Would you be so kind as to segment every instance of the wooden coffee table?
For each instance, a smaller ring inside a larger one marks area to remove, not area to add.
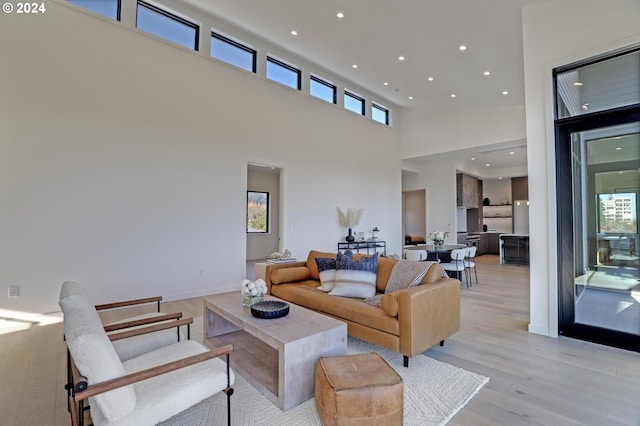
[[[347,325],[343,322],[290,303],[290,311],[287,316],[275,319],[261,319],[253,317],[249,308],[243,308],[242,294],[238,291],[205,297],[203,311],[204,343],[210,347],[217,347],[231,343],[235,348],[230,357],[230,366],[283,411],[287,411],[314,396],[314,379],[316,363],[321,356],[345,355],[347,351]],[[280,300],[268,295],[265,300]]]

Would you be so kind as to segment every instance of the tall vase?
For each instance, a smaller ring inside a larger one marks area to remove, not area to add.
[[[348,234],[345,238],[346,241],[350,243],[355,241],[355,236],[354,238],[352,230],[350,227],[348,230]]]

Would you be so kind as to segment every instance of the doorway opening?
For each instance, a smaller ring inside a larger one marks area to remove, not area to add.
[[[281,207],[282,203],[281,192],[281,171],[279,167],[249,163],[247,169],[247,202],[246,211],[247,215],[246,242],[247,278],[251,275],[249,263],[263,261],[273,253],[280,250],[281,232]]]
[[[403,191],[402,198],[403,204],[402,208],[403,214],[403,226],[405,238],[405,244],[410,244],[425,243],[427,234],[426,229],[426,189]]]

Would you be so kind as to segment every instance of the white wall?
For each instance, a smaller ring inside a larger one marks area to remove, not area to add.
[[[469,109],[456,108],[435,110],[426,108],[403,109],[401,119],[403,129],[402,138],[402,150],[401,154],[403,159],[430,155],[467,148],[499,143],[524,140],[526,136],[524,107],[510,107],[489,108],[485,107]]]
[[[530,208],[530,240],[531,290],[529,331],[554,336],[558,335],[557,282],[557,270],[555,180],[552,73],[553,68],[640,42],[640,2],[636,0],[612,0],[605,2],[598,0],[567,0],[527,6],[523,10],[523,26],[526,108],[527,146]]]
[[[390,128],[285,87],[99,18],[51,0],[44,15],[26,16],[0,14],[0,212],[2,228],[0,243],[0,289],[20,284],[22,297],[10,300],[0,296],[0,308],[39,312],[55,311],[60,284],[67,279],[85,282],[95,303],[159,294],[171,299],[238,289],[246,265],[245,213],[247,162],[270,164],[283,168],[283,245],[303,259],[311,248],[333,250],[346,231],[339,226],[335,206],[364,208],[361,231],[378,226],[390,252],[401,252],[401,181],[398,128]]]
[[[482,198],[489,198],[491,205],[501,205],[505,199],[506,199],[510,205],[512,201],[512,196],[511,179],[483,179],[483,191]]]

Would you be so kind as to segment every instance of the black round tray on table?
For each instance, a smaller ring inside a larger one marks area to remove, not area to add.
[[[264,301],[256,303],[251,306],[251,312],[254,317],[265,319],[270,319],[279,318],[287,315],[290,309],[289,304],[279,301]]]

